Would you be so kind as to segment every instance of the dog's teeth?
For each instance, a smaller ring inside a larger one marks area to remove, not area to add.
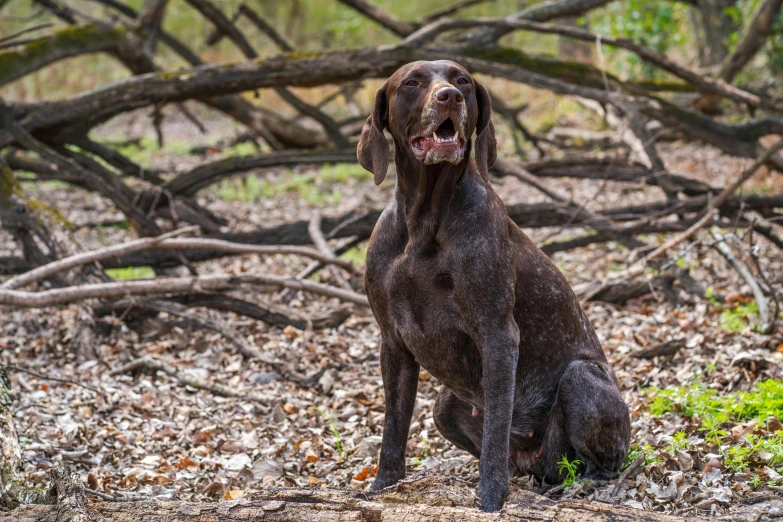
[[[433,138],[433,139],[436,143],[440,141],[439,140],[437,135],[434,131],[432,136]]]
[[[459,130],[456,130],[456,131],[452,139],[455,141],[457,141],[459,137]]]

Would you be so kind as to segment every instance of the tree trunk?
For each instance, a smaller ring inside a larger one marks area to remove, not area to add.
[[[268,521],[304,521],[308,522],[371,521],[398,522],[406,521],[433,522],[485,522],[507,520],[565,520],[583,522],[627,521],[667,522],[704,520],[703,516],[679,517],[600,502],[567,501],[558,503],[538,494],[523,490],[513,491],[502,513],[484,513],[475,507],[474,486],[455,478],[426,472],[412,477],[380,493],[360,493],[342,490],[301,488],[276,488],[260,491],[242,500],[212,502],[167,501],[113,502],[90,503],[89,510],[94,519],[119,522],[150,520],[161,522],[225,522],[263,520]],[[717,521],[756,521],[779,513],[783,504],[780,499],[758,503],[726,516],[712,518]],[[56,506],[23,506],[10,513],[0,515],[0,522],[54,521],[57,511]]]
[[[704,67],[718,65],[728,54],[728,47],[731,33],[738,29],[738,25],[730,15],[725,11],[737,4],[737,0],[700,0],[697,7],[690,7],[690,18],[699,51],[699,64]]]

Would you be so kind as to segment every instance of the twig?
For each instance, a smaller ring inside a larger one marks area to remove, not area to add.
[[[308,231],[313,242],[320,252],[329,257],[336,258],[336,256],[326,240],[321,229],[321,214],[316,210],[312,215],[308,225]],[[338,285],[347,290],[353,291],[353,288],[348,281],[335,271],[330,272],[337,281]]]
[[[191,226],[180,229],[152,238],[144,238],[126,243],[93,251],[81,253],[46,264],[13,278],[0,285],[0,289],[16,289],[48,277],[54,274],[79,266],[111,257],[134,252],[154,246],[168,238],[196,231],[199,227]]]
[[[84,488],[85,493],[96,497],[106,501],[115,502],[125,502],[149,500],[150,496],[132,492],[117,492],[113,495],[88,488]]]
[[[666,253],[677,245],[691,237],[709,223],[718,214],[718,210],[741,185],[755,174],[762,165],[766,164],[773,154],[783,148],[783,139],[766,150],[741,176],[710,201],[703,216],[687,230],[676,236],[635,262],[625,270],[612,277],[605,279],[600,285],[591,285],[592,289],[588,287],[577,291],[581,296],[581,301],[585,302],[605,288],[612,282],[637,276],[643,273],[648,262]]]
[[[70,303],[95,298],[106,299],[133,296],[146,296],[187,293],[194,291],[215,290],[222,290],[241,285],[256,285],[292,288],[339,299],[363,306],[370,306],[366,296],[358,293],[310,281],[297,280],[281,276],[269,275],[251,275],[235,276],[222,274],[193,277],[165,278],[80,285],[34,292],[0,289],[0,305],[8,305],[22,307],[43,307]]]
[[[725,238],[717,227],[713,227],[710,232],[713,237],[716,241],[713,245],[718,251],[740,275],[750,287],[757,305],[759,314],[760,322],[759,331],[764,334],[769,334],[774,328],[774,321],[770,321],[769,307],[765,296],[758,282],[749,269],[742,261],[735,256],[730,247],[726,243]]]
[[[252,245],[207,238],[172,238],[172,236],[193,231],[199,227],[187,227],[153,238],[145,238],[89,252],[79,254],[47,264],[13,278],[0,285],[0,289],[16,289],[52,275],[74,267],[148,249],[171,250],[207,249],[238,254],[254,253],[263,255],[280,254],[303,255],[327,264],[334,264],[350,272],[354,271],[353,265],[348,261],[306,247],[294,246]]]
[[[774,328],[774,324],[778,317],[780,310],[780,302],[776,290],[770,282],[761,265],[753,240],[753,232],[758,228],[755,218],[751,223],[749,230],[749,254],[764,284],[767,286],[768,292],[774,303],[774,311],[771,313],[770,317],[773,324],[771,328]]]
[[[3,364],[2,366],[31,375],[40,379],[52,381],[74,385],[91,391],[101,396],[105,396],[103,392],[97,389],[79,382],[75,380],[71,379],[60,378],[43,375],[31,370],[11,364]]]
[[[221,334],[234,345],[245,358],[257,360],[274,369],[284,378],[304,388],[309,388],[313,386],[325,369],[315,372],[314,376],[304,377],[291,370],[283,363],[268,357],[248,342],[235,330],[227,324],[223,324],[206,317],[201,317],[189,312],[185,306],[175,302],[155,300],[146,300],[142,303],[137,303],[133,305],[143,308],[165,313],[192,321],[203,327]]]
[[[0,38],[0,44],[6,44],[11,43],[12,46],[18,44],[11,41],[22,35],[37,31],[46,28],[50,27],[53,25],[51,22],[47,22],[23,29],[17,32]]]
[[[645,457],[643,456],[638,458],[622,473],[617,482],[611,493],[610,497],[615,497],[621,488],[624,483],[633,472],[645,461]]]

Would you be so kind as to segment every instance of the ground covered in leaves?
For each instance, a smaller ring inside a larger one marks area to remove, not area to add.
[[[161,315],[130,327],[120,316],[106,319],[94,359],[80,360],[72,348],[78,311],[72,306],[43,310],[0,309],[0,363],[7,365],[16,399],[16,421],[31,483],[43,482],[52,466],[71,465],[86,477],[89,489],[118,498],[237,499],[254,489],[276,485],[370,488],[376,468],[384,411],[378,347],[378,328],[368,310],[356,309],[340,327],[318,331],[274,327],[244,318],[196,308],[194,313],[227,321],[266,353],[304,375],[321,372],[316,384],[307,389],[287,381],[264,365],[245,360],[222,335],[194,328],[185,320]],[[751,291],[710,244],[714,240],[706,232],[678,250],[671,259],[708,290],[706,298],[680,291],[677,304],[657,293],[621,306],[599,303],[585,305],[633,414],[633,449],[626,461],[633,471],[606,485],[577,479],[567,486],[548,487],[529,477],[514,478],[512,487],[544,492],[552,498],[586,498],[675,513],[723,513],[760,496],[779,495],[783,485],[782,383],[783,339],[780,326],[771,336],[757,334]],[[245,230],[308,218],[314,208],[326,216],[383,205],[391,195],[393,179],[377,189],[359,166],[333,166],[320,169],[271,170],[220,183],[199,195],[201,202],[230,221],[230,230]],[[433,470],[477,481],[477,460],[443,440],[432,422],[432,408],[439,383],[422,371],[409,442],[408,472]],[[127,241],[134,236],[120,224],[123,216],[97,196],[69,187],[49,184],[27,188],[74,224],[76,237],[85,249]],[[675,142],[659,145],[670,170],[721,186],[738,175],[746,161],[724,157],[715,149]],[[543,183],[591,209],[659,200],[659,189],[642,185],[549,179]],[[608,243],[556,254],[553,259],[573,284],[598,280],[628,265],[631,253],[618,244]],[[112,370],[143,355],[164,360],[192,377],[256,395],[251,399],[221,397],[188,387],[164,373],[111,375]],[[308,261],[290,256],[241,256],[199,264],[199,273],[269,273],[295,275]],[[249,295],[242,298],[296,308],[305,316],[319,316],[345,304],[300,293]],[[162,153],[138,149],[153,166],[180,171],[204,159],[170,148]],[[507,203],[544,201],[543,197],[518,181],[504,178],[496,188]],[[783,263],[774,247],[756,239],[761,266],[780,291]],[[538,242],[584,234],[583,229],[541,230],[526,231]],[[783,177],[763,172],[748,190],[779,192]],[[729,240],[740,253],[749,247],[746,232],[729,230]],[[17,253],[9,235],[0,230],[0,255]],[[149,271],[143,268],[112,273],[116,278],[147,277]],[[361,247],[345,255],[360,264],[365,251]],[[235,154],[253,152],[233,147],[217,154]],[[642,238],[650,244],[659,244],[661,236]],[[329,283],[330,273],[322,270],[320,280]],[[132,121],[122,135],[133,134]],[[76,380],[82,387],[55,379]],[[215,135],[196,139],[215,142]]]

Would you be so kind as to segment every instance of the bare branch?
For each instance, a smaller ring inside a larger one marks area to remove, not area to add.
[[[250,21],[263,33],[267,35],[277,46],[282,52],[290,52],[294,50],[293,46],[278,32],[250,7],[249,7],[244,3],[239,6],[239,13],[243,14]]]
[[[149,249],[162,250],[206,249],[235,254],[244,254],[251,253],[267,255],[278,254],[284,254],[303,255],[327,264],[333,264],[351,272],[355,270],[352,264],[335,256],[304,247],[294,246],[268,246],[234,243],[217,239],[201,238],[181,238],[173,239],[172,236],[194,231],[192,226],[153,238],[145,238],[130,242],[76,255],[53,262],[16,277],[0,285],[0,289],[15,289],[74,267],[95,262],[114,257]]]
[[[520,20],[484,18],[460,20],[444,19],[422,28],[406,38],[402,43],[415,47],[430,44],[438,34],[449,30],[476,27],[505,28],[510,32],[516,30],[527,30],[542,33],[559,35],[603,45],[607,45],[628,50],[636,54],[644,61],[660,68],[708,93],[716,93],[749,106],[781,111],[783,108],[779,103],[733,86],[721,79],[713,80],[692,69],[688,68],[649,48],[638,44],[628,39],[617,39],[600,35],[575,27],[540,23],[526,20]]]
[[[105,299],[134,296],[150,296],[168,294],[187,293],[192,291],[215,290],[223,290],[242,285],[266,286],[292,288],[339,299],[363,306],[369,306],[366,296],[311,281],[302,281],[274,275],[233,276],[227,275],[211,275],[194,277],[166,278],[81,285],[35,292],[0,289],[0,305],[7,305],[23,307],[43,307],[70,303],[90,299]]]
[[[414,32],[416,28],[415,24],[402,20],[369,1],[363,0],[338,0],[342,3],[354,9],[399,36],[404,37]]]
[[[710,232],[715,240],[714,246],[720,253],[739,274],[751,289],[758,308],[759,317],[760,321],[759,330],[762,334],[770,334],[775,327],[774,320],[771,320],[769,308],[766,298],[758,282],[749,269],[741,260],[736,257],[726,242],[725,238],[717,227],[713,227]]]

